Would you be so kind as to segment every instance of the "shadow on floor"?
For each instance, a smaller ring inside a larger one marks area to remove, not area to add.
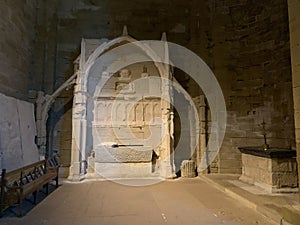
[[[22,217],[26,215],[36,206],[45,199],[58,188],[55,187],[55,185],[51,184],[49,186],[49,191],[48,195],[46,194],[45,189],[45,188],[37,193],[37,203],[33,205],[34,199],[33,195],[29,195],[31,196],[27,199],[22,201]],[[0,219],[3,218],[18,217],[19,210],[19,206],[13,206],[8,208],[2,213],[2,217],[0,217]]]

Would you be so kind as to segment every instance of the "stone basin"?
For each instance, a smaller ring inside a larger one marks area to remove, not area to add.
[[[279,148],[270,148],[266,150],[265,150],[261,147],[238,147],[238,148],[241,153],[268,158],[287,158],[296,157],[296,150],[291,149]]]

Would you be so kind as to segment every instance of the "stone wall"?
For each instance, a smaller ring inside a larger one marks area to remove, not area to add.
[[[53,93],[55,87],[56,69],[56,52],[57,44],[56,40],[57,36],[58,23],[57,10],[57,5],[59,0],[42,0],[44,1],[37,0],[37,6],[36,23],[35,28],[36,36],[34,42],[34,53],[33,70],[34,78],[32,81],[32,85],[35,89],[43,91],[48,94]]]
[[[292,64],[293,84],[293,90],[295,117],[295,126],[296,142],[298,162],[298,172],[300,168],[300,111],[300,18],[299,14],[300,8],[300,0],[288,0],[289,8],[290,33],[291,59]]]
[[[228,121],[225,139],[219,155],[219,172],[225,173],[240,172],[241,165],[240,154],[236,149],[237,146],[261,146],[263,142],[261,124],[264,120],[266,124],[268,143],[274,147],[294,147],[293,104],[292,100],[291,77],[289,53],[289,45],[287,5],[286,1],[247,1],[237,0],[235,1],[210,1],[211,25],[212,26],[210,48],[213,61],[212,68],[220,83],[227,103]]]
[[[213,70],[224,93],[228,112],[228,123],[226,135],[222,148],[212,171],[226,173],[241,173],[241,155],[237,150],[237,146],[248,145],[259,146],[263,144],[260,125],[264,120],[266,124],[268,141],[271,146],[282,147],[295,147],[293,116],[292,87],[289,51],[288,18],[287,5],[286,1],[270,0],[266,1],[226,0],[194,0],[186,2],[180,0],[170,1],[151,0],[141,3],[137,1],[127,1],[65,0],[58,5],[56,39],[48,40],[50,46],[57,45],[56,58],[49,60],[50,65],[55,61],[55,76],[47,78],[55,80],[56,88],[73,73],[72,61],[78,56],[81,38],[113,38],[121,35],[123,25],[127,25],[129,34],[138,40],[147,39],[160,39],[162,32],[166,31],[168,40],[189,48],[201,57]],[[57,102],[52,114],[51,143],[51,148],[55,151],[61,151],[69,155],[71,131],[70,109],[72,100],[72,92],[67,92]],[[200,95],[199,88],[189,79],[184,77],[179,80],[193,97]],[[69,156],[62,155],[64,165],[68,165]],[[51,29],[55,30],[51,22]]]
[[[28,100],[28,89],[34,89],[33,82],[34,78],[32,72],[33,51],[35,34],[35,27],[37,8],[37,1],[35,0],[30,1],[10,0],[4,0],[0,2],[0,34],[0,87],[1,93],[21,99]]]

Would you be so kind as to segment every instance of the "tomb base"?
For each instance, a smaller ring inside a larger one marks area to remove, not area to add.
[[[94,171],[95,176],[99,177],[108,178],[132,178],[149,177],[153,176],[152,171],[152,164],[150,163],[101,163],[97,163],[96,161]]]
[[[297,164],[294,151],[286,149],[278,149],[258,150],[257,148],[243,147],[244,148],[239,148],[242,153],[242,175],[239,179],[243,181],[260,187],[264,189],[270,193],[283,193],[298,192],[298,185]]]
[[[96,147],[95,152],[94,158],[88,160],[95,165],[89,167],[88,172],[93,172],[95,177],[99,177],[111,179],[112,178],[130,178],[151,177],[155,176],[153,169],[152,157],[153,151],[141,146],[127,147],[129,146],[118,147],[115,145],[110,146],[106,145],[100,145]]]

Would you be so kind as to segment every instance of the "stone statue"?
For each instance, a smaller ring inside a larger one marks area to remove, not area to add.
[[[119,80],[123,81],[127,81],[131,79],[131,71],[128,69],[122,69],[119,73]]]

